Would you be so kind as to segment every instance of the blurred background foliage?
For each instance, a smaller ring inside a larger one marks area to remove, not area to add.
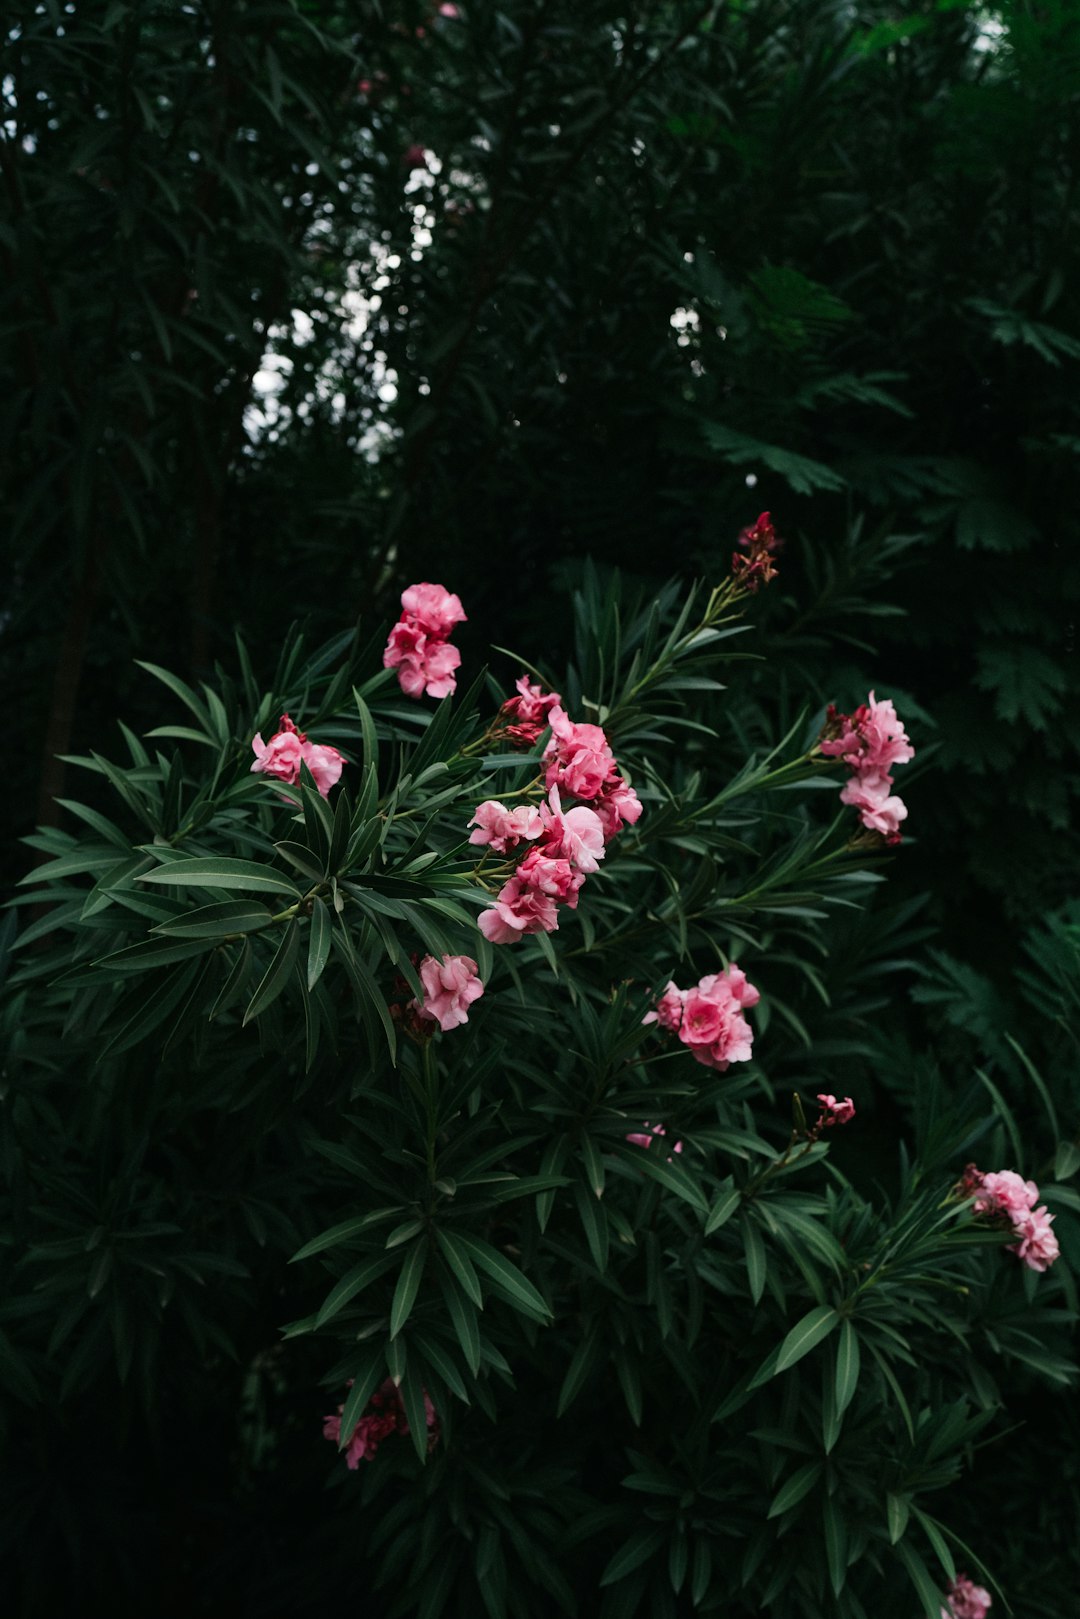
[[[6,849],[38,820],[68,825],[56,800],[75,791],[60,756],[105,746],[118,713],[139,731],[161,720],[158,692],[132,672],[138,656],[202,678],[241,630],[265,679],[297,612],[317,636],[393,617],[402,583],[435,578],[466,598],[465,660],[494,640],[558,667],[574,651],[567,599],[586,555],[653,593],[672,575],[720,577],[739,529],[768,507],[786,540],[779,579],[758,606],[757,663],[720,719],[748,743],[775,742],[807,700],[853,705],[871,685],[896,700],[920,751],[905,783],[912,828],[883,904],[831,931],[830,984],[859,983],[830,1010],[799,1006],[820,1078],[865,1097],[864,1176],[894,1176],[897,1134],[926,1146],[940,1099],[989,1081],[1037,1135],[1045,1109],[1031,1070],[1076,1135],[1078,675],[1077,457],[1080,453],[1078,221],[1080,13],[1066,0],[975,6],[948,0],[743,0],[615,5],[596,0],[392,4],[361,0],[9,0],[4,26],[2,166],[3,344],[0,677],[18,737],[0,815]],[[271,1365],[250,1383],[240,1423],[217,1406],[176,1467],[199,1484],[166,1533],[185,1569],[233,1556],[256,1568],[286,1523],[311,1522],[311,1560],[331,1555],[320,1495],[326,1460],[277,1414]],[[1028,1615],[1067,1619],[1058,1592],[1076,1590],[1077,1423],[1033,1389],[1024,1448],[1029,1488],[992,1494],[1014,1590],[1023,1570]],[[72,1543],[117,1539],[148,1508],[122,1404],[84,1438],[101,1474],[92,1498],[73,1456]],[[1048,1476],[1061,1490],[1036,1512],[1035,1482]],[[262,1471],[252,1458],[271,1431],[277,1460]],[[989,1496],[957,1497],[977,1518]]]

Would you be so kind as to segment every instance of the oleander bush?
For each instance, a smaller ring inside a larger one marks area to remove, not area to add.
[[[1075,1118],[1014,1039],[1004,1081],[963,1022],[942,960],[925,955],[917,907],[878,894],[906,853],[892,772],[922,768],[884,692],[850,715],[762,700],[758,588],[775,571],[771,529],[758,523],[719,584],[653,595],[587,567],[571,599],[574,659],[557,671],[525,648],[491,672],[459,661],[460,598],[430,584],[411,587],[389,638],[346,631],[315,651],[294,631],[266,688],[244,649],[198,689],[150,663],[166,723],[81,759],[72,826],[29,839],[41,856],[8,918],[0,1382],[6,1391],[4,1549],[22,1571],[15,1611],[32,1615],[106,1591],[110,1612],[145,1611],[147,1581],[164,1579],[185,1611],[273,1614],[356,1596],[375,1614],[892,1616],[984,1613],[983,1599],[1065,1619],[998,1575],[1000,1471],[1030,1468],[1018,1406],[1066,1420],[1080,1242]],[[891,996],[918,992],[956,1042],[890,1059]],[[1074,919],[1032,936],[1026,993],[1071,948],[1055,1016],[1076,1000]]]

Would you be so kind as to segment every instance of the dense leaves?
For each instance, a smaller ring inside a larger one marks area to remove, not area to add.
[[[18,0],[5,11],[2,130],[4,595],[0,671],[12,726],[4,831],[30,835],[35,871],[4,926],[1,1386],[10,1399],[3,1533],[26,1571],[25,1612],[164,1584],[177,1611],[276,1612],[362,1598],[402,1612],[626,1611],[932,1614],[949,1560],[998,1573],[1017,1613],[1071,1619],[1080,1437],[1063,1399],[1076,1261],[1076,778],[1076,117],[1080,24],[1068,4],[759,0],[723,6],[528,0],[517,6],[206,0],[188,4]],[[522,787],[535,767],[470,745],[522,666],[502,652],[468,697],[490,641],[545,668],[578,718],[600,711],[648,809],[552,943],[483,956],[464,824],[475,801]],[[910,773],[911,838],[895,861],[836,858],[849,828],[799,759],[828,700],[848,709],[872,687],[895,696],[920,751]],[[724,950],[753,966],[757,1063],[716,1080],[639,1028],[648,995],[685,961],[710,971]],[[937,1206],[970,1157],[1035,1174],[1059,1220],[1066,1262],[1026,1291],[1010,1255],[968,1252]],[[437,578],[466,596],[463,697],[424,716],[372,671],[402,583]],[[787,543],[752,619],[664,665],[690,576],[724,576],[737,531],[769,506]],[[444,1436],[422,1469],[408,1442],[349,1475],[317,1435],[322,1414],[377,1387],[394,1358],[418,1440],[420,1383],[437,1390]],[[417,991],[412,952],[475,953],[490,989],[430,1073],[388,1009]],[[306,777],[296,815],[248,772],[250,737],[288,706],[349,761],[328,805]],[[754,1184],[783,1155],[792,1090],[856,1095],[859,1131]],[[861,1282],[897,1241],[894,1319]],[[625,1133],[661,1119],[681,1155],[627,1144]],[[778,1375],[767,1357],[833,1318]]]

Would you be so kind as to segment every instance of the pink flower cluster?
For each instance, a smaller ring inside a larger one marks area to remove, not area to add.
[[[364,1415],[359,1419],[345,1448],[348,1470],[356,1470],[361,1460],[372,1460],[383,1440],[393,1434],[408,1435],[410,1430],[399,1391],[388,1377],[370,1399]],[[425,1389],[423,1393],[428,1434],[428,1453],[433,1449],[439,1438],[439,1421],[432,1402]],[[340,1445],[342,1404],[335,1415],[329,1415],[324,1419],[323,1436]]]
[[[958,1573],[949,1585],[946,1604],[941,1610],[941,1619],[985,1619],[992,1605],[989,1593],[983,1588],[975,1585],[965,1573]]]
[[[589,803],[601,822],[605,842],[611,840],[626,825],[634,825],[642,813],[642,807],[634,791],[619,773],[615,758],[602,728],[592,724],[572,722],[560,705],[554,705],[547,716],[552,735],[542,755],[546,764],[545,784],[548,789],[557,788]]]
[[[841,792],[841,801],[858,809],[863,824],[867,829],[880,833],[891,846],[900,843],[899,823],[907,818],[907,807],[899,797],[892,794],[892,768],[913,758],[914,752],[890,699],[879,702],[871,691],[868,704],[860,705],[851,716],[839,713],[830,703],[820,745],[823,756],[843,759],[853,774]]]
[[[340,778],[344,762],[342,754],[333,747],[310,742],[304,733],[299,731],[287,713],[280,718],[280,729],[265,743],[260,732],[253,738],[252,747],[256,756],[250,772],[269,775],[289,785],[294,785],[299,781],[301,763],[306,764],[321,795],[325,797]]]
[[[648,1133],[631,1133],[626,1135],[626,1140],[645,1149],[649,1148],[654,1137],[666,1137],[666,1128],[661,1124],[652,1125],[646,1120],[643,1125],[643,1131]],[[681,1154],[683,1150],[683,1141],[675,1141],[673,1148],[674,1154]],[[672,1159],[669,1154],[667,1161],[671,1163]]]
[[[441,699],[456,690],[455,670],[460,666],[460,652],[447,640],[455,625],[467,619],[460,598],[440,585],[423,582],[408,587],[402,594],[402,615],[391,631],[383,656],[383,667],[397,669],[399,684],[406,695],[416,698],[426,695]]]
[[[527,935],[558,930],[558,904],[574,909],[585,878],[597,870],[606,853],[606,844],[627,824],[635,824],[643,809],[634,791],[618,773],[614,757],[601,727],[573,724],[556,703],[547,713],[553,734],[545,753],[548,803],[511,809],[496,801],[480,803],[471,821],[470,842],[506,855],[526,842],[533,845],[499,892],[493,905],[479,916],[479,928],[492,943],[509,944]],[[562,809],[563,791],[587,801]],[[538,724],[537,717],[522,720],[522,724]],[[531,693],[522,692],[522,697],[532,701]]]
[[[554,692],[545,693],[539,685],[530,681],[525,674],[516,681],[518,695],[505,700],[499,711],[509,721],[503,734],[516,745],[530,747],[535,743],[549,723],[549,713],[561,704],[561,695]]]
[[[655,1007],[642,1021],[676,1033],[699,1063],[722,1072],[733,1062],[750,1060],[754,1033],[742,1013],[760,1000],[760,992],[747,981],[746,975],[734,962],[725,972],[704,976],[693,989],[681,990],[671,981]]]
[[[477,962],[469,957],[444,954],[439,960],[428,954],[420,962],[418,971],[424,991],[423,1001],[410,1000],[407,1010],[415,1012],[420,1018],[436,1022],[444,1032],[468,1022],[468,1007],[484,994],[484,985],[477,973]]]
[[[855,1108],[852,1100],[849,1096],[839,1100],[830,1093],[819,1093],[816,1098],[822,1110],[817,1124],[819,1129],[849,1123],[855,1116]]]
[[[960,1187],[968,1194],[975,1194],[974,1213],[1008,1220],[1020,1240],[1007,1249],[1034,1271],[1043,1272],[1059,1257],[1060,1249],[1051,1227],[1054,1219],[1045,1206],[1038,1207],[1039,1190],[1034,1182],[1024,1179],[1014,1171],[982,1172],[973,1164],[968,1164]]]

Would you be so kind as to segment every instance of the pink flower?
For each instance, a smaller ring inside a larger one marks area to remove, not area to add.
[[[584,875],[575,871],[568,859],[552,858],[545,848],[531,850],[519,866],[516,874],[517,880],[561,902],[567,903],[571,909],[576,909],[578,893],[584,882]]]
[[[511,810],[497,801],[485,801],[478,806],[469,825],[477,828],[470,835],[470,844],[489,845],[496,853],[507,853],[523,840],[535,840],[543,834],[544,826],[540,811],[533,806],[521,806]]]
[[[975,1197],[973,1212],[978,1215],[1006,1218],[1011,1224],[1020,1241],[1007,1249],[1034,1271],[1043,1272],[1059,1257],[1060,1249],[1051,1227],[1054,1219],[1045,1206],[1036,1207],[1040,1191],[1035,1183],[1022,1177],[1014,1171],[982,1172],[973,1164],[968,1164],[957,1190]]]
[[[1035,1183],[1012,1171],[999,1171],[981,1175],[978,1184],[979,1193],[974,1204],[974,1213],[986,1213],[1005,1212],[1015,1222],[1018,1217],[1026,1216],[1038,1201],[1039,1191]]]
[[[745,973],[733,963],[725,972],[707,975],[690,991],[680,991],[674,983],[669,983],[655,1010],[645,1016],[643,1023],[657,1022],[659,1026],[677,1032],[681,1042],[688,1046],[696,1061],[723,1073],[732,1062],[749,1060],[752,1054],[753,1031],[741,1012],[757,1003],[761,994],[747,981]]]
[[[818,1093],[817,1098],[822,1110],[819,1126],[828,1127],[847,1124],[854,1118],[856,1109],[850,1096],[839,1100],[830,1093]]]
[[[345,761],[341,753],[331,746],[315,744],[305,741],[302,745],[303,759],[315,781],[317,789],[323,797],[327,797],[331,788],[339,781]]]
[[[723,1013],[718,1001],[702,994],[700,989],[691,989],[686,997],[679,1033],[680,1040],[685,1044],[697,1046],[710,1045],[719,1038],[723,1023]]]
[[[382,1442],[393,1433],[408,1435],[410,1430],[399,1390],[388,1377],[370,1399],[367,1410],[357,1423],[345,1449],[348,1470],[356,1470],[361,1460],[372,1460]],[[440,1429],[438,1417],[425,1389],[423,1395],[428,1436],[428,1453],[438,1441]],[[323,1436],[340,1445],[340,1428],[343,1406],[339,1406],[337,1414],[325,1417],[323,1427]]]
[[[502,705],[500,711],[510,722],[507,727],[507,736],[513,741],[521,745],[530,746],[537,741],[548,723],[548,715],[551,709],[560,705],[562,699],[558,693],[544,693],[540,686],[529,681],[523,674],[516,682],[518,695],[507,699]]]
[[[900,842],[899,825],[908,815],[907,807],[900,798],[889,793],[890,778],[873,775],[861,776],[855,775],[845,785],[840,794],[841,801],[858,809],[863,825],[884,835],[889,843]]]
[[[609,840],[619,832],[624,824],[634,825],[642,814],[642,806],[635,792],[620,775],[615,775],[605,783],[599,795],[593,802],[593,807],[601,822],[605,839]]]
[[[484,986],[477,974],[477,962],[466,956],[443,955],[440,961],[428,954],[420,963],[419,974],[424,990],[423,1002],[418,1006],[414,999],[410,1004],[424,1018],[436,1021],[444,1032],[468,1022],[468,1007],[484,994]]]
[[[859,706],[853,715],[843,715],[830,703],[820,742],[821,753],[826,757],[842,759],[854,773],[840,793],[841,801],[858,809],[863,824],[867,829],[881,834],[890,845],[900,843],[899,823],[907,817],[907,808],[899,797],[891,795],[892,767],[910,760],[915,755],[891,700],[878,701],[871,691],[868,704]]]
[[[299,782],[301,760],[306,764],[320,793],[325,797],[340,778],[344,762],[343,756],[335,748],[309,742],[305,734],[299,731],[288,714],[282,714],[279,731],[266,744],[258,733],[251,743],[257,758],[251,767],[251,772],[268,774],[292,786]]]
[[[393,628],[383,655],[383,667],[398,669],[399,684],[406,695],[417,697],[424,695],[440,698],[452,694],[456,688],[455,670],[460,666],[460,652],[452,644],[427,635],[415,620],[404,615]]]
[[[437,640],[445,640],[457,624],[467,619],[459,597],[447,591],[441,585],[424,582],[409,586],[402,594],[401,601],[403,610],[427,636]]]
[[[550,710],[549,719],[553,735],[545,750],[544,759],[549,762],[544,783],[549,788],[556,786],[567,790],[582,799],[593,799],[599,794],[605,782],[616,774],[615,759],[602,727],[589,724],[577,724],[571,721],[559,705]]]
[[[673,982],[669,982],[654,1010],[646,1014],[642,1020],[643,1024],[656,1023],[662,1028],[672,1031],[679,1031],[682,1019],[684,1005],[688,992],[679,990]]]
[[[959,1572],[949,1585],[946,1604],[941,1611],[941,1619],[985,1619],[992,1605],[990,1595],[984,1588],[976,1586],[966,1574]]]
[[[914,751],[891,700],[878,701],[871,691],[868,705],[861,705],[852,716],[838,714],[834,706],[830,704],[827,726],[838,733],[821,741],[821,751],[825,756],[842,758],[860,775],[887,776],[894,765],[907,762],[914,757]]]
[[[457,5],[450,0],[443,0],[443,3],[438,6],[438,15],[444,18],[451,19],[459,19],[461,14]]]
[[[625,1139],[631,1143],[647,1149],[651,1144],[654,1136],[665,1137],[667,1132],[661,1124],[652,1125],[646,1120],[642,1128],[650,1134],[634,1133],[628,1134]],[[674,1144],[673,1151],[676,1155],[683,1151],[683,1144],[680,1140]],[[673,1161],[670,1154],[667,1162]]]
[[[558,787],[551,786],[548,805],[541,805],[539,812],[544,829],[544,853],[555,857],[569,860],[575,869],[586,875],[596,871],[605,854],[604,832],[599,817],[590,807],[580,805],[563,812]]]
[[[446,639],[455,624],[466,619],[459,597],[439,585],[423,582],[407,588],[402,594],[403,614],[390,633],[383,657],[383,667],[397,669],[400,688],[411,697],[426,695],[439,698],[452,694],[456,688],[455,670],[460,666],[460,653]]]
[[[557,931],[558,923],[556,903],[554,898],[515,874],[501,889],[493,906],[481,913],[478,919],[480,930],[491,943],[512,943],[528,934]]]
[[[256,757],[251,767],[251,773],[264,773],[291,785],[298,781],[302,756],[302,745],[296,730],[285,730],[273,735],[268,743],[264,743],[261,732],[254,737],[252,747]]]
[[[1023,1212],[1014,1217],[1014,1227],[1021,1241],[1007,1250],[1018,1256],[1028,1267],[1037,1272],[1043,1272],[1060,1256],[1060,1250],[1056,1237],[1050,1228],[1054,1218],[1043,1205],[1035,1209]]]

